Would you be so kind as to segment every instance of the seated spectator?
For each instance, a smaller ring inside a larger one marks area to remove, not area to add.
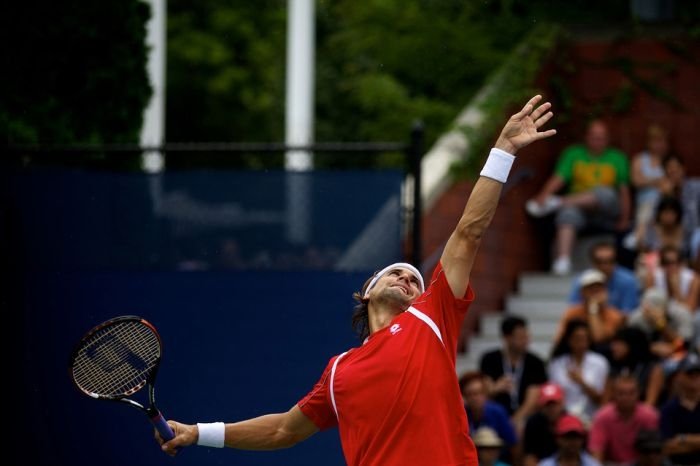
[[[581,420],[575,416],[567,414],[559,418],[556,427],[557,442],[558,448],[555,454],[539,462],[537,466],[561,466],[566,465],[589,466],[601,466],[600,462],[586,452],[585,448],[586,430]]]
[[[484,425],[472,433],[472,439],[477,450],[479,466],[510,466],[506,463],[499,460],[499,454],[504,445],[503,441],[494,430]]]
[[[595,120],[589,124],[585,138],[585,145],[577,145],[567,148],[560,157],[554,173],[545,184],[537,195],[526,203],[526,208],[529,214],[536,217],[542,217],[557,210],[556,219],[555,259],[552,265],[552,273],[559,275],[567,275],[571,269],[571,256],[577,232],[589,227],[623,231],[628,230],[630,219],[629,164],[625,154],[608,146],[609,139],[607,127],[603,121]],[[569,193],[561,197],[555,195],[566,186]]]
[[[658,429],[659,415],[655,408],[639,402],[639,390],[636,378],[630,375],[618,375],[612,382],[612,401],[604,406],[596,413],[591,426],[588,447],[591,454],[602,463],[628,463],[634,461],[637,457],[634,447],[636,436],[641,429]]]
[[[640,430],[637,435],[634,446],[637,456],[637,461],[632,464],[632,466],[672,466],[666,457],[663,452],[663,442],[659,430]]]
[[[700,465],[700,358],[696,353],[691,353],[680,363],[677,379],[678,394],[670,399],[661,411],[660,422],[660,428],[664,441],[664,451],[668,454],[671,461],[674,465]]]
[[[636,378],[640,392],[640,400],[650,406],[655,407],[661,394],[664,382],[664,374],[661,366],[651,353],[649,340],[644,332],[638,328],[632,327],[622,327],[611,340],[610,350],[610,370],[604,400],[609,401],[612,395],[612,380],[619,375],[631,375]]]
[[[558,342],[567,323],[573,319],[579,319],[587,322],[590,330],[593,348],[600,352],[607,353],[609,343],[616,331],[625,324],[625,315],[618,309],[608,304],[608,298],[604,274],[597,269],[589,269],[582,273],[579,279],[579,284],[583,300],[581,304],[576,304],[568,308],[560,320],[559,328],[553,341]]]
[[[559,385],[552,383],[546,383],[540,387],[538,401],[538,411],[528,418],[525,426],[522,443],[523,466],[536,466],[539,461],[554,454],[557,450],[556,435],[555,430],[558,419],[566,413],[563,404],[564,393]]]
[[[588,424],[601,402],[609,369],[609,364],[603,356],[590,350],[591,339],[588,324],[584,321],[575,319],[568,322],[565,328],[563,336],[554,348],[549,365],[549,379],[563,388],[565,395],[564,405],[568,413],[573,414]]]
[[[469,432],[474,432],[483,427],[488,427],[494,430],[502,440],[505,446],[502,452],[501,458],[512,458],[513,450],[517,442],[516,434],[505,409],[499,404],[489,399],[487,395],[485,377],[479,372],[474,371],[465,373],[459,380],[461,390],[469,423]]]
[[[617,264],[617,254],[614,244],[607,242],[600,242],[593,245],[589,251],[589,256],[592,266],[603,273],[606,278],[605,282],[608,293],[608,303],[625,313],[629,313],[638,307],[639,303],[640,286],[634,273],[630,270]],[[582,297],[580,291],[580,276],[573,281],[569,301],[572,305],[582,303]]]
[[[651,288],[646,290],[643,296],[641,308],[633,313],[628,320],[628,325],[642,330],[647,336],[651,342],[650,346],[652,354],[663,361],[666,374],[673,370],[678,362],[686,353],[686,342],[692,335],[692,317],[686,309],[668,302],[665,293],[657,288]]]
[[[655,214],[654,221],[645,228],[641,233],[636,245],[636,249],[641,252],[648,253],[652,253],[660,251],[664,247],[673,247],[679,250],[684,250],[687,244],[687,240],[682,223],[683,210],[679,200],[672,197],[664,197],[659,202]]]
[[[500,404],[506,409],[519,432],[527,418],[535,410],[539,386],[547,380],[547,376],[544,362],[537,356],[528,351],[529,337],[526,320],[517,316],[511,315],[505,317],[501,323],[502,349],[491,351],[483,355],[480,362],[480,370],[487,378],[489,385],[489,393],[492,399]]]
[[[683,306],[688,312],[694,312],[699,307],[700,293],[700,276],[691,269],[685,266],[682,261],[680,250],[672,246],[668,246],[660,249],[660,267],[655,268],[652,273],[648,274],[645,285],[646,289],[654,287],[665,291],[671,301]]]
[[[666,181],[662,184],[661,189],[662,195],[675,197],[680,200],[683,210],[683,224],[686,235],[690,235],[700,227],[700,178],[692,178],[686,177],[685,166],[681,158],[676,155],[670,155],[663,159],[663,164],[666,175]]]
[[[665,179],[665,174],[662,162],[669,150],[668,133],[658,125],[651,125],[647,132],[647,148],[633,157],[631,167],[631,180],[636,192],[635,203],[635,229],[626,239],[626,243],[638,242],[648,225],[652,222],[653,214],[660,196],[660,188]]]

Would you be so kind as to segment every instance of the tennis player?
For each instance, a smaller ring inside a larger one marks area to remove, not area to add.
[[[506,180],[517,150],[535,141],[552,136],[556,130],[539,131],[552,116],[549,103],[539,104],[542,99],[539,95],[532,98],[523,109],[508,120],[487,160],[455,230],[451,235],[427,288],[418,270],[408,263],[393,264],[376,273],[355,296],[359,303],[355,310],[354,321],[364,338],[363,344],[331,359],[314,388],[286,413],[271,414],[235,423],[214,422],[190,425],[169,421],[176,437],[166,443],[156,434],[157,439],[166,453],[173,455],[182,447],[195,444],[212,447],[227,447],[251,450],[264,450],[290,447],[319,431],[337,426],[346,462],[349,466],[463,465],[478,466],[476,450],[468,434],[468,425],[455,371],[456,345],[462,322],[474,295],[469,283],[470,274],[481,239],[495,212],[503,184]]]

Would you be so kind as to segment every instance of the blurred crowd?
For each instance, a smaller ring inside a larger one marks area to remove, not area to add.
[[[480,370],[461,374],[460,385],[470,424],[470,434],[478,449],[481,465],[700,465],[700,221],[700,179],[687,178],[683,161],[671,151],[668,131],[653,124],[648,130],[646,149],[631,158],[609,146],[608,129],[602,121],[593,121],[587,128],[584,143],[564,150],[553,174],[525,207],[533,217],[552,217],[556,230],[551,273],[568,276],[572,270],[572,252],[578,237],[589,232],[612,232],[621,241],[597,242],[588,251],[590,267],[572,279],[568,308],[563,309],[547,361],[529,351],[528,323],[524,317],[507,313],[501,323],[502,346],[480,356]],[[619,262],[621,255],[632,259],[626,265]]]

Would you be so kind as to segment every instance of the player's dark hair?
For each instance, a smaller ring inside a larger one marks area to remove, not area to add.
[[[501,334],[503,337],[512,335],[514,331],[518,328],[527,328],[527,321],[523,318],[515,315],[511,315],[503,319],[501,323]]]
[[[353,293],[353,299],[358,303],[354,306],[351,323],[360,340],[363,340],[369,336],[369,320],[368,307],[369,299],[363,297],[370,282],[374,276],[374,274],[366,280],[361,290]]]

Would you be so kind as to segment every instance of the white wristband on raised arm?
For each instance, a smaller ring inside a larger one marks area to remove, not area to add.
[[[480,174],[481,175],[493,179],[502,183],[505,183],[515,158],[515,156],[496,148],[492,148],[488,158]]]
[[[225,441],[225,424],[222,422],[216,422],[212,423],[197,423],[199,435],[198,436],[197,445],[219,448],[224,447]]]

